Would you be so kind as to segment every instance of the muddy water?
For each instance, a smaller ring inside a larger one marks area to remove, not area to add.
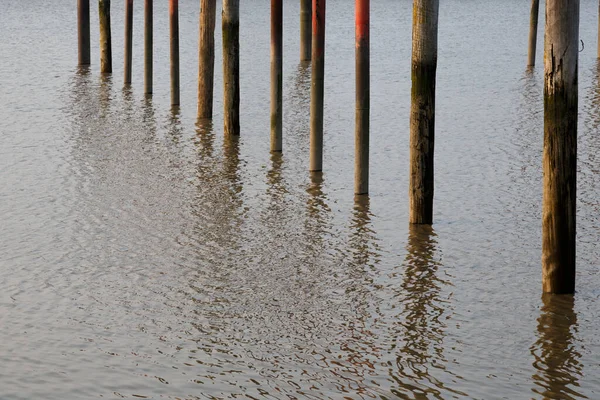
[[[96,7],[92,7],[92,67],[76,69],[75,5],[70,1],[0,0],[0,98],[0,399],[164,398],[171,399],[267,398],[276,399],[444,398],[575,399],[600,397],[599,233],[600,71],[596,59],[597,4],[581,0],[580,91],[577,294],[573,297],[541,296],[541,160],[543,124],[541,46],[535,71],[525,72],[529,1],[444,1],[440,13],[435,219],[433,228],[407,226],[408,117],[410,82],[410,1],[383,0],[372,5],[372,156],[370,198],[353,199],[353,6],[350,0],[334,0],[328,6],[324,174],[307,174],[310,67],[299,64],[298,1],[285,0],[284,53],[284,154],[269,155],[269,5],[243,1],[241,32],[242,135],[238,140],[222,138],[221,51],[217,46],[215,117],[213,123],[195,120],[198,1],[181,1],[182,108],[172,110],[169,105],[167,4],[156,4],[155,94],[145,99],[142,84],[142,1],[135,3],[133,86],[122,87],[123,6],[113,1],[114,76],[99,75]]]

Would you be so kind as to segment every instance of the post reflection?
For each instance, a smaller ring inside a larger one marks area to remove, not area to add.
[[[371,219],[372,215],[370,209],[370,197],[365,195],[355,196],[354,203],[354,208],[352,216],[350,245],[353,255],[354,263],[359,266],[368,266],[372,267],[377,263],[379,254],[377,251],[376,243],[377,239],[371,225]]]
[[[582,377],[583,367],[579,360],[581,355],[576,348],[576,339],[574,335],[577,331],[577,316],[574,310],[574,295],[559,295],[543,294],[541,313],[538,319],[537,332],[538,339],[532,346],[530,350],[534,360],[533,365],[537,372],[532,377],[535,385],[532,391],[546,399],[562,399],[587,398],[576,391],[579,386],[578,380]]]

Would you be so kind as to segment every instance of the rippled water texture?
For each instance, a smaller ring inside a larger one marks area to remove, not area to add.
[[[152,398],[157,399],[237,398],[266,399],[417,398],[600,399],[599,229],[600,79],[596,59],[597,1],[581,1],[580,93],[577,290],[575,297],[541,297],[541,161],[543,126],[543,79],[541,33],[536,70],[525,72],[529,0],[454,0],[441,3],[438,77],[435,221],[433,227],[409,227],[407,220],[408,129],[410,81],[411,1],[372,1],[372,82],[371,197],[357,200],[353,198],[354,66],[354,8],[351,0],[331,0],[328,5],[324,174],[310,177],[308,170],[310,66],[299,65],[299,2],[285,0],[284,55],[284,154],[269,155],[269,2],[243,0],[241,30],[241,138],[224,140],[222,126],[221,34],[217,28],[215,116],[213,123],[195,121],[198,0],[181,0],[182,108],[172,111],[169,105],[167,2],[155,2],[155,94],[145,99],[142,86],[142,0],[135,3],[133,86],[122,88],[123,3],[113,0],[114,75],[99,75],[97,8],[92,0],[92,67],[77,69],[75,1],[0,0],[0,307],[0,399]]]

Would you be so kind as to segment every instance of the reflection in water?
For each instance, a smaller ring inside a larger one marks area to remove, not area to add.
[[[376,246],[377,239],[371,225],[371,221],[372,215],[370,211],[370,200],[369,196],[363,195],[355,196],[354,209],[352,216],[351,227],[351,233],[350,246],[353,252],[354,263],[359,266],[368,266],[373,269],[378,261],[380,255]]]
[[[575,348],[576,340],[573,334],[577,332],[577,316],[574,310],[574,297],[570,295],[557,295],[543,294],[542,299],[543,304],[538,322],[538,339],[530,349],[535,360],[533,365],[537,371],[532,378],[536,385],[531,391],[540,395],[545,399],[569,399],[586,397],[576,391],[579,386],[578,381],[583,375],[583,366],[580,362],[581,355]]]

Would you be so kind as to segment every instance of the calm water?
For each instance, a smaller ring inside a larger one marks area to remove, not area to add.
[[[354,202],[353,193],[354,50],[353,1],[331,0],[328,6],[324,174],[312,177],[307,173],[310,67],[298,64],[298,1],[285,0],[284,154],[270,158],[269,149],[269,2],[243,0],[241,32],[242,135],[238,141],[222,139],[221,50],[217,45],[215,124],[195,122],[198,1],[181,0],[182,108],[169,109],[167,1],[155,5],[155,95],[147,100],[142,93],[142,2],[135,2],[134,85],[122,88],[123,3],[113,1],[114,76],[99,75],[97,11],[92,7],[93,66],[88,70],[77,70],[75,1],[0,0],[0,318],[0,399],[150,398],[155,399],[324,399],[413,398],[600,399],[600,260],[599,231],[600,77],[596,59],[597,1],[581,0],[580,100],[577,294],[573,297],[541,297],[541,258],[542,44],[537,45],[539,66],[530,74],[525,72],[529,0],[456,0],[441,3],[440,18],[435,217],[434,227],[409,227],[407,222],[408,122],[409,117],[411,1],[383,0],[372,3],[372,142],[371,197]]]

